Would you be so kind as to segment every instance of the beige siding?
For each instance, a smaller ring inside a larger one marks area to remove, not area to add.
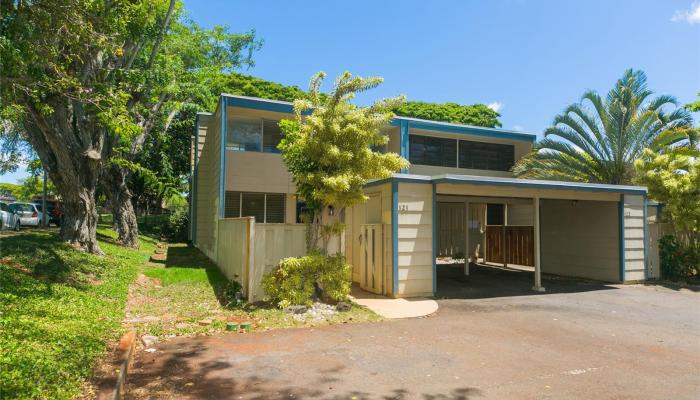
[[[624,195],[624,236],[625,268],[625,281],[639,281],[645,279],[644,244],[644,198],[640,195]]]
[[[388,145],[388,151],[400,154],[400,127],[391,127],[388,131],[389,140]]]
[[[249,192],[286,193],[294,194],[296,192],[291,175],[288,171],[284,162],[279,154],[255,152],[247,152],[228,150],[226,152],[226,190]]]
[[[206,129],[205,137],[200,134],[201,139],[201,152],[197,168],[196,218],[197,220],[195,245],[211,259],[216,261],[216,242],[219,201],[219,194],[221,170],[220,165],[220,126],[215,122],[221,119],[218,113],[209,119],[200,120],[200,132]]]
[[[556,200],[541,200],[541,260],[542,272],[546,273],[608,281],[619,281],[619,247],[618,202]]]
[[[534,211],[532,203],[528,204],[519,204],[508,204],[507,209],[507,225],[516,226],[516,225],[523,226],[532,226],[534,222]]]
[[[429,296],[433,294],[433,212],[432,185],[416,183],[398,183],[398,290],[397,297],[408,297]]]

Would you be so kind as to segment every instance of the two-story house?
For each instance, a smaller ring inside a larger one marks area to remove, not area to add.
[[[353,267],[353,279],[367,290],[395,297],[432,296],[438,291],[437,257],[469,258],[472,262],[496,265],[508,264],[529,267],[533,270],[533,289],[542,291],[541,273],[617,282],[641,281],[650,276],[647,260],[646,189],[642,187],[517,179],[510,171],[515,162],[531,150],[536,135],[502,129],[495,129],[402,117],[397,117],[381,132],[390,138],[383,151],[396,152],[410,161],[411,167],[387,179],[371,182],[364,189],[370,200],[349,210],[343,216],[346,227],[342,248]],[[282,138],[277,121],[292,117],[292,103],[222,94],[215,113],[199,113],[193,138],[192,223],[191,240],[211,258],[216,252],[215,227],[218,219],[254,216],[258,224],[297,224],[305,203],[296,196],[295,187],[276,146]]]

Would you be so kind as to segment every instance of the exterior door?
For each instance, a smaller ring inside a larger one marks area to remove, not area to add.
[[[364,224],[360,226],[361,233],[360,236],[360,288],[376,294],[384,294],[385,290],[384,286],[383,249],[383,229],[381,224]]]

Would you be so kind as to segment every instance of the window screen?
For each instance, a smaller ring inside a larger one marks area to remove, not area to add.
[[[284,223],[286,211],[286,195],[278,193],[249,193],[234,191],[227,191],[225,199],[225,218],[233,218],[254,216],[257,223]]]
[[[225,218],[235,218],[240,217],[240,202],[241,194],[240,192],[226,191],[225,198],[225,210],[224,214]]]
[[[228,150],[248,151],[261,151],[262,145],[262,122],[260,119],[252,118],[235,118],[235,117],[229,120],[228,128],[227,147]]]
[[[255,217],[256,222],[264,222],[265,194],[263,193],[242,193],[242,216],[251,216]]]
[[[266,223],[285,223],[285,194],[266,194]]]
[[[509,171],[512,167],[514,163],[514,146],[510,145],[459,140],[459,168],[464,168],[503,171]]]
[[[442,138],[414,135],[410,135],[409,140],[409,160],[413,164],[452,167],[456,167],[457,159],[457,140],[453,139]]]
[[[280,142],[282,137],[280,129],[278,125],[279,121],[271,120],[263,120],[263,152],[274,153],[281,153],[277,146]]]

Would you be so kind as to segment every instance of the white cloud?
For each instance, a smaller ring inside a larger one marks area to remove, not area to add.
[[[524,131],[524,128],[523,127],[519,125],[516,125],[512,127],[512,130],[517,131]]]
[[[686,22],[692,24],[700,23],[700,1],[694,1],[691,5],[689,10],[677,10],[671,18],[671,22]]]
[[[500,102],[494,101],[486,106],[496,112],[498,112],[503,108],[503,104]]]

